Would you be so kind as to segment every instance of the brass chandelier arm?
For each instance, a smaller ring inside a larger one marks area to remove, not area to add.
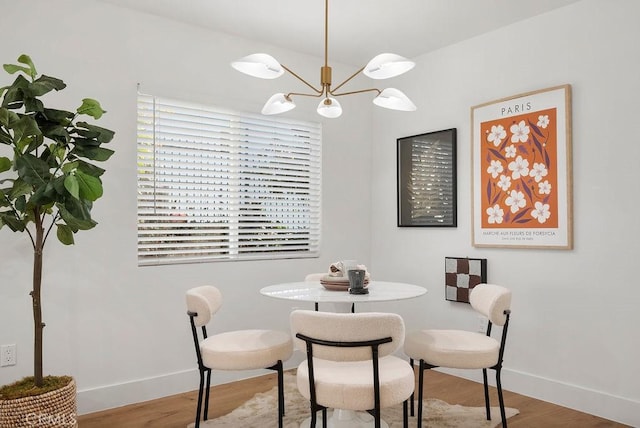
[[[318,95],[318,96],[322,95],[324,91],[322,90],[317,89],[312,85],[305,80],[286,66],[281,64],[282,68],[309,87],[315,92],[320,95]]]
[[[297,96],[316,97],[320,97],[324,95],[324,92],[321,92],[317,94],[312,94],[300,93],[293,92],[286,94],[285,97],[288,98],[292,96]]]
[[[371,89],[366,89],[353,91],[340,93],[336,93],[333,91],[328,92],[333,96],[338,97],[346,95],[356,94],[368,92],[376,92],[379,96],[382,91],[376,88],[369,88]]]
[[[343,86],[359,74],[363,71],[365,67],[363,67],[357,71],[341,83],[334,88],[333,90],[329,91],[329,92],[333,94],[333,92],[337,91],[339,88]]]

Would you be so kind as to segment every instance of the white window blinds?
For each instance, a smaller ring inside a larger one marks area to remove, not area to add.
[[[264,259],[313,257],[319,254],[321,199],[321,124],[261,116],[140,94],[138,100],[138,265],[168,264],[237,259]]]

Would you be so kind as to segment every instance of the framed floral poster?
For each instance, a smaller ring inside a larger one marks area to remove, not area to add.
[[[477,247],[506,247],[572,249],[572,237],[571,102],[571,85],[564,85],[518,95],[479,105],[471,108],[472,136],[472,214],[472,244]]]

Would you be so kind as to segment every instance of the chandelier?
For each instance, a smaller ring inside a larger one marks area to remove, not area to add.
[[[292,99],[296,96],[315,97],[322,98],[317,109],[318,114],[328,118],[338,118],[342,113],[342,107],[335,97],[370,92],[374,92],[378,95],[372,100],[375,105],[388,109],[404,111],[415,111],[416,107],[410,99],[398,89],[388,88],[382,90],[375,88],[364,89],[344,92],[337,91],[360,73],[372,79],[386,79],[400,75],[412,69],[415,63],[399,55],[388,53],[384,53],[377,55],[355,73],[333,88],[332,83],[332,69],[328,64],[328,0],[325,0],[324,64],[320,71],[320,88],[316,88],[286,66],[281,64],[273,57],[264,53],[251,54],[231,63],[232,67],[241,72],[254,77],[269,79],[275,79],[287,72],[310,88],[314,92],[310,93],[291,92],[287,93],[276,93],[267,101],[262,110],[262,114],[269,115],[283,113],[297,107]]]

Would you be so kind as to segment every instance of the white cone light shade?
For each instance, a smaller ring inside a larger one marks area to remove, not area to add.
[[[267,54],[261,53],[257,53],[255,54],[251,54],[231,63],[233,68],[241,72],[251,76],[266,79],[274,79],[280,76],[284,73],[284,70],[278,61],[273,57]]]
[[[414,111],[417,109],[415,105],[404,93],[397,89],[393,88],[385,88],[373,101],[373,103],[381,107],[394,110],[405,111]]]
[[[414,68],[415,63],[399,55],[388,53],[384,53],[376,56],[366,65],[362,73],[373,79],[384,79],[394,77],[402,74]]]
[[[335,98],[326,98],[321,101],[317,109],[317,113],[327,118],[335,118],[339,117],[342,113],[342,109],[340,104]]]
[[[290,99],[286,98],[285,94],[281,93],[276,93],[266,102],[261,112],[265,115],[271,115],[283,113],[291,110],[296,107],[295,103]]]

